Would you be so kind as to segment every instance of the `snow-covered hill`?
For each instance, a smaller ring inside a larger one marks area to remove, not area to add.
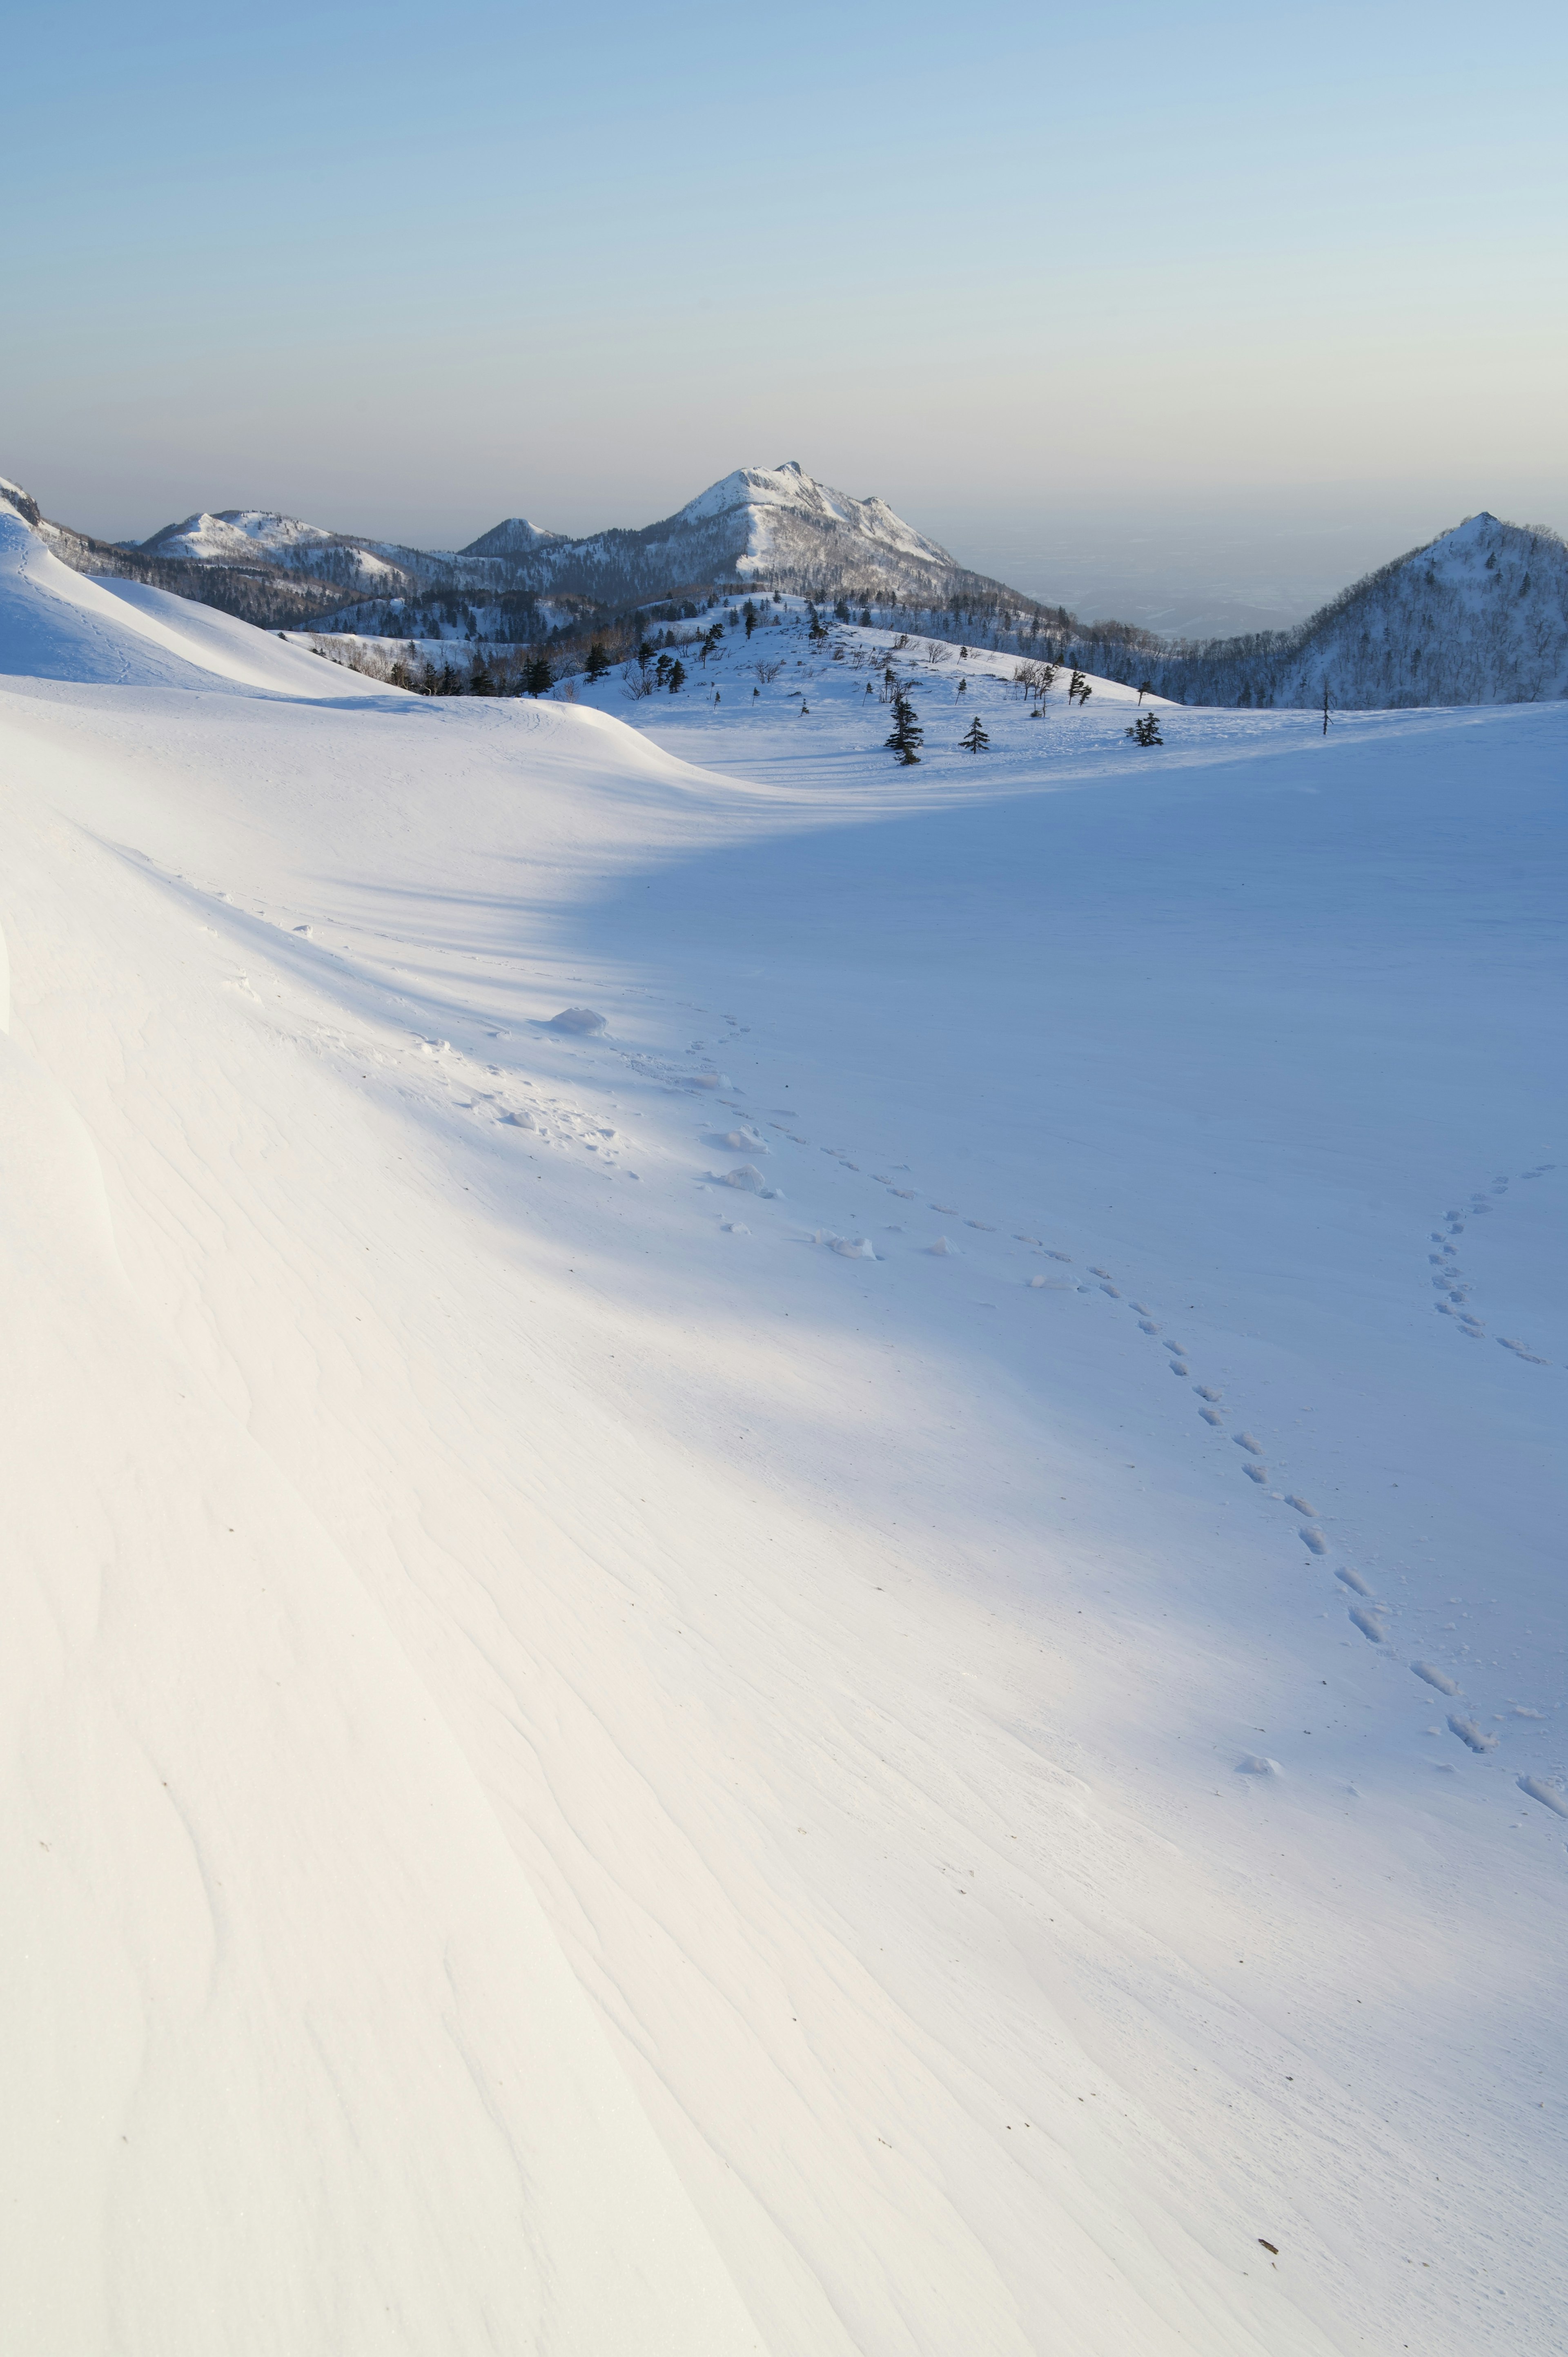
[[[1310,705],[1326,683],[1338,703],[1356,707],[1530,702],[1568,695],[1568,546],[1552,532],[1511,525],[1483,512],[1357,585],[1305,626],[1282,662],[1275,701]]]
[[[137,551],[142,556],[225,567],[263,564],[339,586],[359,603],[383,597],[521,590],[616,607],[727,583],[753,586],[759,581],[825,598],[911,598],[946,606],[963,594],[1002,595],[1018,608],[1031,603],[968,571],[877,499],[856,500],[817,482],[794,461],[771,469],[740,468],[702,492],[670,518],[643,528],[608,530],[575,539],[513,516],[458,550],[428,552],[328,530],[271,511],[242,509],[198,514],[153,534]]]
[[[214,514],[203,511],[162,529],[138,546],[143,556],[221,567],[264,565],[305,575],[370,597],[398,595],[420,587],[433,577],[449,577],[450,561],[411,549],[338,533],[272,511],[231,510]]]
[[[505,559],[532,554],[550,544],[563,542],[567,536],[540,528],[524,518],[510,516],[457,552],[460,556]]]
[[[918,533],[879,499],[857,500],[821,484],[792,460],[774,468],[741,468],[722,479],[667,519],[639,530],[611,530],[574,541],[553,535],[538,547],[504,550],[516,557],[518,584],[542,591],[557,590],[622,605],[714,585],[773,586],[824,598],[907,596],[947,604],[960,585],[972,579],[948,553]],[[500,554],[500,528],[471,545],[470,554]]]
[[[1568,1725],[1557,1448],[1568,1354],[1559,713],[1352,716],[1325,738],[1309,714],[1159,709],[1163,745],[1133,742],[1134,693],[1019,694],[1009,664],[786,620],[725,638],[678,696],[572,681],[542,703],[406,696],[151,589],[69,574],[14,505],[0,514],[0,928],[11,957],[10,1036],[0,1035],[0,1485],[5,1501],[0,1976],[13,2039],[0,2139],[8,2338],[31,2357],[160,2356],[1028,2357],[1508,2357],[1550,2346],[1564,2303],[1560,2008]],[[889,658],[927,731],[918,768],[886,751]]]
[[[1352,710],[1534,702],[1568,696],[1568,545],[1550,529],[1517,526],[1483,512],[1356,583],[1298,628],[1158,654],[1127,654],[1084,638],[1073,643],[1083,659],[1124,678],[1149,676],[1161,693],[1187,702],[1311,707],[1328,691],[1332,704]]]
[[[1354,586],[1297,629],[1201,644],[1178,644],[1117,623],[1091,625],[968,570],[877,499],[857,500],[821,484],[792,461],[772,469],[738,468],[658,524],[575,538],[510,517],[459,551],[425,551],[338,533],[262,509],[203,512],[166,528],[133,552],[116,551],[38,520],[59,555],[86,573],[126,571],[275,627],[317,625],[365,634],[538,644],[554,630],[628,626],[639,607],[768,588],[860,609],[905,628],[1035,657],[1043,653],[1187,703],[1311,707],[1324,697],[1348,709],[1532,701],[1568,694],[1568,550],[1557,534],[1479,515]]]

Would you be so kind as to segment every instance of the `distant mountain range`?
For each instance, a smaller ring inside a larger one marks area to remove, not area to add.
[[[461,549],[434,552],[330,530],[266,510],[197,513],[134,545],[105,544],[45,520],[27,493],[1,485],[64,561],[82,572],[130,575],[268,627],[350,630],[365,635],[531,645],[634,624],[637,611],[657,605],[694,613],[711,596],[777,590],[871,613],[902,630],[1079,663],[1102,675],[1151,683],[1159,693],[1193,703],[1294,705],[1330,701],[1356,707],[1530,700],[1568,694],[1568,550],[1556,533],[1478,515],[1356,584],[1296,628],[1204,642],[1169,640],[1136,626],[1078,619],[966,567],[876,498],[855,499],[816,481],[793,460],[773,468],[737,468],[660,522],[575,538],[510,516]]]
[[[143,558],[252,569],[260,565],[354,593],[356,604],[443,594],[517,595],[605,608],[759,586],[827,599],[871,597],[948,608],[968,598],[1033,612],[1039,602],[969,570],[875,498],[858,500],[816,481],[794,461],[771,469],[740,468],[707,489],[673,515],[647,527],[609,529],[578,539],[510,517],[460,550],[423,552],[397,544],[335,533],[266,511],[234,510],[194,515],[151,536],[134,552]]]

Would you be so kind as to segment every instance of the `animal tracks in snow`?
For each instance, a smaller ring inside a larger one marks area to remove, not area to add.
[[[1173,1376],[1193,1386],[1193,1436],[1230,1444],[1209,1460],[1212,1473],[1233,1483],[1239,1472],[1266,1521],[1273,1516],[1282,1548],[1297,1548],[1295,1578],[1328,1572],[1345,1643],[1361,1642],[1391,1670],[1397,1661],[1402,1608],[1411,1609],[1402,1581],[1380,1597],[1350,1561],[1310,1494],[1318,1477],[1287,1489],[1269,1458],[1288,1444],[1241,1421],[1242,1404],[1208,1376],[1201,1349],[1168,1333],[1146,1276],[1130,1285],[1112,1262],[1084,1263],[1051,1240],[1047,1222],[1012,1231],[949,1191],[929,1197],[908,1165],[853,1143],[847,1128],[827,1143],[810,1137],[799,1109],[781,1105],[754,1114],[725,1074],[690,1066],[706,1052],[701,1041],[669,1057],[622,1049],[607,1040],[593,1045],[672,1095],[697,1088],[724,1103],[729,1121],[712,1117],[692,1133],[715,1159],[692,1175],[699,1187],[782,1204],[786,1190],[771,1178],[779,1168],[810,1224],[784,1230],[793,1241],[854,1265],[877,1287],[923,1267],[955,1311],[972,1303],[972,1285],[950,1291],[956,1271],[994,1286],[998,1261],[1013,1263],[1015,1286],[1049,1321],[1077,1314],[1047,1303],[1087,1299],[1095,1317],[1126,1316],[1141,1349],[1150,1343]],[[1460,1256],[1464,1238],[1507,1202],[1510,1181],[1496,1178],[1465,1201],[1454,1203],[1430,1236],[1428,1271],[1441,1312],[1472,1340],[1485,1337]],[[1443,1696],[1455,1750],[1482,1774],[1504,1738],[1470,1703],[1445,1661],[1470,1652],[1452,1622],[1436,1641],[1436,1658],[1404,1659],[1410,1698]],[[612,1155],[623,1142],[564,1097],[528,1084],[525,1103],[496,1108],[498,1116],[526,1130],[531,1148],[548,1145]],[[896,1208],[924,1203],[948,1228],[896,1222],[876,1230],[875,1243],[863,1230],[866,1187],[879,1188]],[[1568,1816],[1568,1797],[1541,1777],[1511,1779],[1545,1815]],[[420,1048],[456,1081],[461,1059],[442,1040]],[[1279,1763],[1250,1753],[1240,1772],[1261,1779],[1281,1774]],[[1527,1341],[1512,1335],[1494,1339],[1529,1363],[1546,1363]],[[719,1218],[714,1227],[725,1243],[751,1233],[745,1221]],[[1478,1652],[1486,1639],[1478,1627],[1470,1633]],[[1531,1718],[1530,1706],[1517,1705],[1516,1717]],[[1552,1165],[1523,1175],[1539,1178]]]
[[[1486,1188],[1473,1190],[1466,1201],[1452,1203],[1443,1213],[1444,1225],[1429,1231],[1427,1259],[1430,1288],[1439,1296],[1434,1307],[1436,1313],[1448,1318],[1454,1329],[1467,1340],[1480,1341],[1487,1338],[1486,1322],[1469,1307],[1475,1282],[1462,1266],[1462,1247],[1455,1240],[1506,1204],[1514,1181],[1505,1173],[1495,1177]],[[1516,1336],[1493,1336],[1498,1346],[1527,1364],[1545,1368],[1553,1362],[1528,1341]],[[1535,1180],[1555,1170],[1558,1165],[1545,1161],[1520,1174],[1521,1182]]]

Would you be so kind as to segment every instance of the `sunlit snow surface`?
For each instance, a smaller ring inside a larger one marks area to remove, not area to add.
[[[1554,1461],[1567,1403],[1560,709],[1355,718],[1162,711],[1164,747],[1136,748],[1117,691],[1035,721],[996,661],[921,673],[925,760],[893,766],[879,671],[775,627],[664,699],[439,704],[392,694],[157,593],[77,582],[0,518],[0,913],[13,968],[0,1146],[4,1379],[7,2338],[33,2352],[894,2353],[1517,2352],[1550,2346],[1562,2309],[1563,1506]],[[956,749],[979,709],[991,750]]]

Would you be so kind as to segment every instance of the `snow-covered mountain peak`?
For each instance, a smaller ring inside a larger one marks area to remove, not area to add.
[[[783,512],[820,527],[836,528],[876,543],[879,548],[947,565],[954,562],[946,551],[914,530],[877,496],[860,500],[815,479],[794,459],[771,468],[746,468],[736,469],[698,495],[670,520],[672,526],[707,524],[719,518],[745,514],[747,522],[746,548],[737,561],[737,571],[757,571],[777,551],[777,528]]]
[[[147,554],[209,561],[227,561],[296,549],[303,544],[326,544],[338,541],[339,535],[323,527],[272,511],[246,509],[199,513],[159,531],[141,545]]]
[[[504,520],[456,553],[462,555],[486,557],[507,557],[528,554],[549,544],[562,541],[565,535],[537,526],[526,518],[514,516]]]

